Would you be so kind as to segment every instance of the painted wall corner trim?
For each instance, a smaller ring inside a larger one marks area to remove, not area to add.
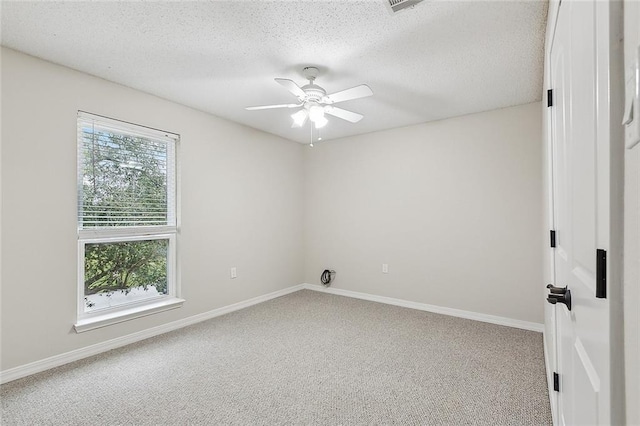
[[[479,313],[439,306],[382,296],[330,287],[325,287],[320,285],[305,283],[303,285],[305,289],[371,301],[409,308],[441,314],[473,320],[537,332],[543,332],[544,328],[544,324]]]
[[[295,292],[306,288],[303,283],[270,293],[185,318],[127,335],[40,360],[6,370],[0,372],[0,384],[2,384],[75,361],[149,338],[188,326],[251,306],[263,302]]]

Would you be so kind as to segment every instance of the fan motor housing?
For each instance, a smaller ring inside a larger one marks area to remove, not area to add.
[[[321,87],[312,83],[306,85],[301,88],[306,94],[306,100],[317,101],[321,101],[326,95],[326,91]]]

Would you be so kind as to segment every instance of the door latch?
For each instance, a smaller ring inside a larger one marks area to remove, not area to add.
[[[571,308],[571,294],[570,290],[566,287],[556,287],[550,284],[546,287],[551,291],[547,298],[548,303],[554,304],[560,303],[565,304],[570,312]]]

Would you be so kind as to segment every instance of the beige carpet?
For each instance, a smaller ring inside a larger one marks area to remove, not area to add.
[[[526,425],[551,425],[541,334],[532,332],[305,290],[157,337],[3,385],[0,390],[3,425],[86,425],[279,424]]]

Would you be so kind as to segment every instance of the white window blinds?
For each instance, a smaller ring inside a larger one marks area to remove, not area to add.
[[[79,229],[119,227],[175,226],[175,144],[179,136],[160,131],[82,112],[78,112],[78,225]]]

